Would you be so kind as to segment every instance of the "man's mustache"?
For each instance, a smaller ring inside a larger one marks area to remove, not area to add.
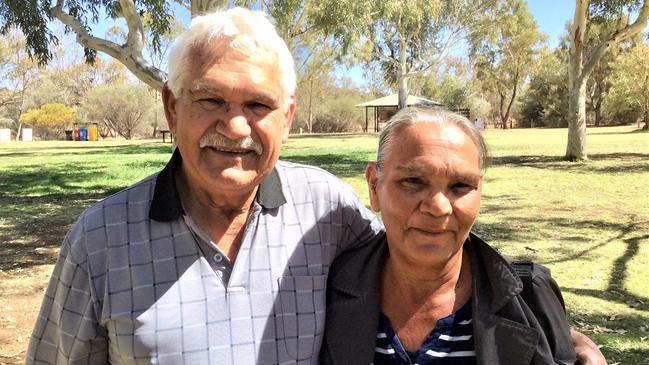
[[[237,140],[230,139],[218,133],[209,133],[202,136],[200,140],[200,148],[210,147],[218,149],[239,151],[240,150],[250,150],[259,155],[263,152],[263,148],[260,143],[259,143],[248,136]]]

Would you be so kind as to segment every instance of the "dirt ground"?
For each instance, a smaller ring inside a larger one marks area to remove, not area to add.
[[[0,365],[9,364],[23,364],[32,329],[40,307],[44,291],[52,271],[53,264],[35,266],[24,269],[15,269],[8,272],[0,271],[0,316]],[[50,253],[55,256],[55,252]]]

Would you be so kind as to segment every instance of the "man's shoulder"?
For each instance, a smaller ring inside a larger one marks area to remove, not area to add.
[[[140,181],[97,202],[82,212],[68,234],[70,240],[88,235],[101,237],[107,234],[99,231],[105,231],[108,229],[112,232],[127,232],[126,227],[130,224],[148,221],[148,216],[156,181],[157,173],[144,178]]]
[[[128,205],[133,208],[137,207],[144,208],[148,211],[149,206],[152,199],[158,173],[155,173],[115,193],[100,200],[91,206],[82,213],[81,217],[89,215],[108,207],[120,205]]]
[[[329,172],[319,167],[292,162],[284,161],[278,161],[275,167],[282,185],[283,192],[296,199],[302,197],[311,201],[338,201],[342,200],[349,201],[354,200],[358,198],[351,186]]]
[[[288,175],[293,176],[297,176],[297,175],[323,179],[329,179],[338,181],[342,181],[330,172],[322,168],[316,166],[299,163],[283,160],[278,160],[275,166],[278,172]]]

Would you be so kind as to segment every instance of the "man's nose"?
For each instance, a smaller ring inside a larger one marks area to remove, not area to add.
[[[444,192],[440,191],[430,193],[421,203],[421,210],[426,213],[430,214],[437,217],[449,215],[451,214],[453,210],[451,202]]]
[[[239,106],[228,104],[225,111],[220,117],[216,125],[216,131],[233,140],[236,140],[245,137],[250,136],[251,130],[248,119],[245,114],[242,108]]]

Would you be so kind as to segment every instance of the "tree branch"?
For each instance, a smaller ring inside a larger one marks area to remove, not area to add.
[[[588,77],[596,66],[600,59],[604,56],[611,45],[621,42],[635,35],[639,32],[641,32],[646,25],[649,18],[649,0],[644,0],[644,1],[637,18],[633,23],[619,30],[611,32],[595,49],[588,59],[582,71],[582,77]]]
[[[74,31],[77,36],[77,42],[83,46],[92,49],[103,52],[116,59],[126,66],[133,74],[148,85],[157,90],[161,90],[163,82],[166,78],[166,73],[155,67],[145,60],[142,54],[142,48],[144,45],[144,34],[140,20],[132,0],[119,0],[124,12],[123,16],[126,20],[129,27],[129,33],[126,45],[118,45],[117,43],[91,35],[80,21],[63,10],[63,0],[59,0],[56,6],[50,10],[51,15],[59,20]],[[131,13],[126,14],[127,11]]]

